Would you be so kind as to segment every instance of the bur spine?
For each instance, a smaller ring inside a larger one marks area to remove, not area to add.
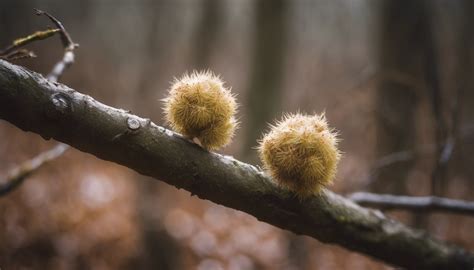
[[[172,83],[168,97],[164,99],[165,107],[164,105],[165,116],[174,131],[178,132],[191,139],[197,138],[202,146],[206,149],[211,150],[215,150],[230,143],[232,137],[237,126],[237,122],[235,116],[237,109],[237,105],[235,99],[230,90],[225,87],[223,81],[217,76],[210,71],[198,72],[195,71],[191,74],[186,74]]]
[[[258,149],[263,164],[265,168],[275,181],[282,186],[294,192],[298,197],[303,198],[319,193],[323,187],[330,185],[332,183],[336,173],[338,163],[341,155],[337,147],[338,141],[336,132],[329,128],[324,114],[318,115],[306,115],[297,113],[285,115],[282,120],[271,126],[271,130],[263,136]]]

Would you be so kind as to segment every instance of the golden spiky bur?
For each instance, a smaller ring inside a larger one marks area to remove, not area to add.
[[[328,126],[324,115],[313,115],[292,114],[284,116],[282,120],[278,122],[272,127],[270,132],[264,136],[260,143],[259,149],[259,153],[265,168],[277,183],[295,192],[298,197],[306,197],[312,194],[317,193],[325,186],[331,184],[335,176],[338,162],[340,158],[340,153],[337,147],[338,140],[335,133]]]
[[[197,138],[203,147],[210,150],[217,149],[229,143],[233,135],[236,125],[235,115],[237,107],[234,96],[231,94],[230,90],[225,87],[223,82],[219,77],[208,71],[204,72],[194,72],[190,75],[186,74],[179,79],[174,81],[169,91],[169,96],[164,99],[165,105],[164,109],[167,120],[175,131],[180,133],[189,138]]]

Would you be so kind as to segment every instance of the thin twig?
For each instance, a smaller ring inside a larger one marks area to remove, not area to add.
[[[357,192],[346,196],[353,201],[363,206],[373,207],[386,210],[393,209],[399,209],[415,211],[440,211],[466,215],[474,215],[474,202],[464,201],[432,196],[419,197],[413,196],[400,196],[384,194],[378,194],[363,192]]]
[[[461,103],[459,102],[462,97],[463,89],[464,86],[458,88],[455,95],[451,105],[451,127],[448,134],[446,141],[443,147],[439,161],[440,166],[446,166],[452,155],[455,146],[459,131],[460,114],[461,109],[459,105]]]
[[[0,55],[0,58],[6,60],[10,61],[28,58],[35,58],[36,56],[36,54],[32,51],[25,49],[19,49],[5,55]]]
[[[441,149],[435,172],[437,174],[444,174],[448,165],[449,160],[450,160],[458,139],[459,132],[461,109],[462,111],[461,100],[464,92],[467,87],[467,81],[470,77],[469,69],[472,65],[469,53],[466,54],[469,50],[468,44],[472,44],[472,37],[468,34],[462,34],[465,33],[469,33],[470,30],[469,23],[464,22],[460,28],[460,32],[461,34],[458,41],[460,47],[458,51],[460,56],[458,65],[460,69],[457,73],[459,77],[458,78],[459,85],[458,85],[451,103],[450,114],[450,126],[447,132],[445,141]],[[463,16],[463,18],[469,18],[469,16]]]
[[[64,55],[61,61],[56,64],[50,74],[47,76],[49,80],[56,82],[68,67],[74,63],[74,50],[78,45],[73,42],[69,34],[60,21],[48,13],[37,9],[35,9],[36,15],[45,15],[54,23],[57,28],[44,31],[38,31],[26,37],[17,39],[7,48],[0,52],[0,58],[4,59],[11,60],[35,56],[33,52],[25,49],[19,49],[19,48],[37,40],[45,39],[52,36],[57,33],[60,34],[62,43],[64,47]],[[20,186],[23,181],[45,163],[62,155],[69,147],[68,145],[60,144],[54,148],[46,152],[45,152],[15,168],[4,181],[0,182],[0,196],[4,196]]]
[[[465,9],[463,14],[461,14],[458,28],[459,28],[458,34],[456,42],[457,46],[457,56],[458,58],[456,76],[457,74],[456,83],[457,81],[456,91],[452,99],[450,111],[450,128],[448,131],[438,162],[438,169],[441,173],[445,173],[446,168],[454,150],[455,146],[458,142],[459,138],[461,118],[463,106],[462,100],[465,91],[469,90],[469,83],[473,65],[470,50],[474,40],[470,33],[472,20],[471,18],[473,14],[471,4],[470,8]]]
[[[29,176],[33,173],[37,171],[40,167],[48,162],[53,160],[61,156],[69,147],[69,146],[61,143],[49,150],[39,154],[39,155],[23,163],[11,171],[6,178],[6,179],[0,182],[0,196],[4,196],[8,194],[14,190]]]
[[[50,19],[60,31],[61,40],[64,48],[64,53],[63,57],[54,67],[50,73],[47,77],[50,81],[54,81],[54,82],[58,81],[68,67],[70,67],[74,62],[75,55],[74,54],[74,49],[80,45],[74,43],[70,35],[65,28],[61,22],[53,16],[47,12],[35,8],[36,15],[44,15]]]
[[[439,161],[442,155],[444,144],[447,138],[448,130],[448,124],[446,120],[443,116],[443,112],[445,108],[440,81],[440,64],[439,55],[437,52],[436,43],[434,39],[434,33],[432,19],[428,13],[426,22],[424,26],[426,33],[423,46],[425,53],[424,62],[425,78],[427,85],[428,95],[430,99],[432,114],[434,119],[433,124],[433,132],[436,145],[435,162],[432,172],[431,187],[431,195],[440,195],[441,191],[441,186],[445,180],[445,168],[441,166]]]
[[[38,31],[25,37],[14,40],[11,45],[0,51],[0,56],[5,56],[19,49],[19,48],[29,44],[35,41],[42,40],[48,38],[61,31],[60,29],[50,29],[42,31]]]
[[[11,45],[0,51],[0,59],[9,60],[9,61],[14,60],[26,58],[32,58],[37,56],[32,51],[25,49],[20,49],[20,48],[38,40],[43,40],[52,36],[57,33],[61,31],[60,29],[49,29],[42,31],[38,31],[25,37],[14,40]]]
[[[74,50],[80,45],[74,43],[70,35],[61,22],[49,13],[38,9],[34,9],[37,16],[38,15],[43,15],[49,18],[57,28],[43,31],[38,31],[26,37],[17,39],[9,46],[0,52],[0,59],[9,60],[15,60],[25,58],[31,58],[36,56],[34,52],[24,49],[19,49],[19,48],[37,40],[45,39],[59,32],[64,49],[64,54],[61,60],[55,65],[50,73],[47,77],[50,81],[56,82],[64,74],[65,70],[73,64],[75,59]]]
[[[449,127],[446,124],[445,128],[446,130],[444,137],[444,142],[442,141],[438,142],[437,158],[435,161],[436,163],[433,170],[432,177],[433,191],[437,186],[441,185],[443,180],[445,176],[448,163],[452,156],[455,146],[458,135],[459,117],[460,111],[459,100],[462,94],[462,88],[458,86],[458,88],[452,102],[451,107],[451,123]]]
[[[374,162],[374,163],[365,177],[365,183],[362,189],[366,188],[377,180],[379,173],[381,169],[401,162],[405,162],[410,161],[422,155],[432,152],[432,147],[426,145],[414,150],[397,151],[381,157]]]
[[[378,174],[380,169],[402,162],[410,161],[418,157],[427,155],[431,155],[435,150],[436,146],[432,144],[424,144],[413,150],[407,150],[394,152],[381,157],[374,162],[366,176],[364,181],[366,184],[362,187],[360,189],[366,188],[377,179]],[[462,141],[466,139],[471,138],[474,134],[474,125],[470,125],[472,126],[467,126],[462,129],[455,128],[456,132],[451,143],[449,139],[445,146],[444,155],[442,155],[442,158],[450,160],[449,159],[454,147],[454,138],[459,141]],[[443,160],[443,162],[447,162],[447,160]]]

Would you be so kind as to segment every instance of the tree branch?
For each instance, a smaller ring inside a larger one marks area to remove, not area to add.
[[[70,147],[64,144],[59,144],[51,149],[42,153],[35,157],[23,163],[11,171],[8,175],[5,180],[0,182],[0,197],[5,195],[16,189],[25,179],[46,163],[59,157]]]
[[[96,156],[128,167],[138,172],[161,180],[178,188],[182,188],[204,199],[251,214],[260,220],[295,233],[307,235],[324,242],[337,244],[354,251],[363,253],[391,264],[413,269],[472,269],[474,265],[474,255],[459,248],[450,246],[429,237],[424,232],[413,230],[384,216],[381,212],[360,207],[351,201],[325,189],[320,195],[300,201],[289,192],[277,187],[271,180],[255,167],[231,158],[208,152],[170,131],[151,122],[122,110],[105,105],[64,85],[51,83],[41,75],[0,60],[0,118],[5,120],[24,130],[37,133],[46,139],[53,138]]]
[[[33,42],[38,40],[42,40],[48,38],[61,31],[60,29],[49,29],[42,31],[38,31],[25,37],[14,40],[11,45],[4,49],[0,51],[0,57],[9,60],[15,60],[19,58],[30,57],[35,57],[35,54],[33,52],[23,49],[19,49],[22,47]]]
[[[57,33],[60,34],[62,43],[64,47],[64,53],[63,57],[54,67],[52,71],[48,76],[48,80],[55,82],[61,77],[67,68],[73,64],[74,60],[74,50],[78,45],[73,42],[69,34],[60,21],[48,13],[37,9],[35,9],[36,15],[43,15],[47,17],[56,25],[57,29],[50,29],[43,31],[38,31],[26,37],[17,39],[10,46],[5,49],[0,51],[0,59],[13,60],[28,57],[34,57],[34,52],[23,49],[18,49],[21,47],[38,40],[42,40],[52,36]],[[22,164],[13,170],[4,182],[0,184],[0,196],[4,196],[20,186],[26,178],[45,163],[62,155],[69,147],[68,145],[61,144],[50,150],[40,154],[36,157]]]
[[[39,16],[43,15],[49,18],[58,29],[60,34],[61,39],[64,49],[64,54],[62,59],[55,65],[50,74],[47,75],[48,80],[55,82],[59,80],[60,77],[64,74],[65,70],[73,64],[75,59],[74,50],[76,48],[80,45],[74,43],[70,35],[61,22],[53,16],[47,12],[35,8],[35,13]]]
[[[393,209],[400,209],[418,211],[440,211],[468,215],[474,215],[474,202],[470,202],[461,200],[457,200],[433,196],[420,197],[408,196],[400,196],[384,194],[378,194],[363,192],[357,192],[348,196],[349,199],[361,205],[365,206],[378,208],[386,210]]]

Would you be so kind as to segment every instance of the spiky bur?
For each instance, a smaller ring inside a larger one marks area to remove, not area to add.
[[[289,114],[284,116],[282,120],[271,126],[271,131],[262,138],[259,147],[259,153],[262,161],[265,168],[276,182],[294,192],[298,197],[303,198],[316,193],[319,193],[322,187],[331,184],[335,176],[338,162],[340,158],[340,153],[337,147],[338,141],[336,133],[328,127],[326,119],[324,115],[313,115]]]
[[[195,72],[190,75],[186,74],[173,82],[169,92],[169,96],[164,99],[165,104],[164,109],[167,120],[175,131],[178,132],[191,139],[197,138],[204,148],[210,150],[214,150],[224,146],[230,142],[236,128],[237,124],[235,117],[237,106],[235,99],[230,90],[225,87],[223,82],[220,78],[209,71],[201,72]]]

